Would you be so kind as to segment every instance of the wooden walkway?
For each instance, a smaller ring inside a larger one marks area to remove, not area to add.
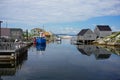
[[[9,53],[7,52],[11,53],[10,52],[12,53],[17,51],[22,48],[22,49],[28,46],[30,43],[24,43],[16,42],[18,43],[8,42],[0,42],[0,53],[4,52],[5,53]]]
[[[0,42],[0,60],[7,59],[16,59],[16,57],[27,50],[27,46],[28,46],[32,43],[24,43],[16,42],[18,43],[8,42]]]
[[[0,50],[0,53],[14,53],[16,51],[14,50]]]

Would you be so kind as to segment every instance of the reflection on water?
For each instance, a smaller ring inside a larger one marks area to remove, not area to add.
[[[77,48],[82,54],[90,56],[95,50],[95,46],[91,45],[77,45]]]
[[[120,80],[120,63],[119,65],[120,60],[120,56],[118,56],[114,54],[108,49],[103,48],[92,45],[79,45],[78,44],[77,49],[75,45],[71,45],[69,40],[62,40],[62,43],[54,42],[44,45],[37,45],[31,46],[28,50],[28,54],[21,54],[21,55],[18,60],[9,61],[4,63],[4,61],[1,61],[0,66],[0,70],[1,80],[3,79],[4,80]],[[40,55],[35,53],[40,52],[44,53],[44,55]]]
[[[114,54],[120,55],[120,46],[100,46],[112,52],[112,53],[116,53]]]
[[[108,59],[111,55],[112,53],[109,51],[101,47],[97,47],[96,45],[96,49],[94,53],[97,60],[98,59]]]
[[[112,53],[109,51],[101,47],[100,47],[93,45],[77,45],[77,49],[83,54],[89,56],[92,54],[94,54],[96,59],[98,60],[103,59],[108,59],[111,55]]]
[[[61,39],[60,41],[56,41],[57,44],[61,44],[62,43]]]
[[[36,44],[36,50],[39,51],[45,51],[46,45],[47,44]]]
[[[58,41],[53,41],[49,43],[61,44],[62,44],[62,40]],[[49,44],[48,42],[47,44]]]
[[[35,53],[43,55],[46,49],[46,45],[49,43],[45,44],[33,44],[33,46],[31,46],[31,49],[33,53]]]
[[[17,58],[13,60],[9,60],[8,58],[8,60],[6,59],[0,60],[0,80],[4,80],[2,78],[2,76],[14,76],[17,70],[21,69],[22,65],[24,62],[25,61],[27,60],[27,55],[28,57],[27,51],[26,49],[26,52],[22,53],[21,53],[18,55],[16,55]]]

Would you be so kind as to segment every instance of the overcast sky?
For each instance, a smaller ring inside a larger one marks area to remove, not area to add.
[[[46,30],[51,31],[55,33],[78,33],[81,29],[86,28],[90,28],[93,30],[97,24],[103,24],[110,25],[114,32],[115,31],[119,31],[120,29],[120,0],[0,0],[0,20],[3,20],[2,27],[6,27],[6,22],[8,23],[7,27],[20,27],[25,30],[28,29],[30,30],[31,29],[35,27],[38,27],[43,28],[43,24]]]

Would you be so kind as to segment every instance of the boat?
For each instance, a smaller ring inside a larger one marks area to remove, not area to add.
[[[36,44],[46,44],[46,39],[43,37],[37,37],[36,40]]]
[[[38,36],[34,37],[34,42],[33,43],[38,45],[39,44],[46,44],[46,40],[45,36],[43,32],[40,32],[40,36]]]
[[[33,44],[36,45],[36,37],[34,37],[33,40]]]
[[[61,41],[61,39],[62,38],[58,37],[57,36],[56,41]]]

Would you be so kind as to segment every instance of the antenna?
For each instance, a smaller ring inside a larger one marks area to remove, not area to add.
[[[43,26],[43,31],[44,29],[44,24]]]
[[[6,29],[8,25],[8,24],[6,21]]]

